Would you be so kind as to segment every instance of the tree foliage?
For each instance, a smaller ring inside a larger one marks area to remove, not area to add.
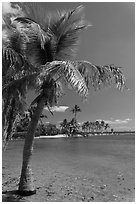
[[[59,12],[49,17],[46,16],[45,12],[39,12],[35,3],[24,3],[19,5],[23,8],[24,13],[20,12],[20,16],[12,17],[8,20],[4,17],[3,21],[4,21],[2,37],[2,56],[3,102],[3,134],[3,140],[8,141],[11,136],[18,116],[24,109],[26,93],[31,89],[35,90],[39,94],[32,104],[38,104],[41,99],[45,97],[45,105],[50,109],[50,107],[57,103],[63,92],[62,84],[66,84],[76,90],[77,93],[83,97],[87,97],[90,86],[97,90],[104,86],[108,86],[115,84],[118,89],[122,90],[125,86],[125,80],[120,67],[113,65],[98,66],[86,61],[74,61],[79,39],[79,35],[81,31],[87,28],[90,24],[85,21],[83,13],[83,6],[80,6],[73,10],[65,12]],[[12,122],[10,119],[11,115],[14,115]],[[14,101],[15,97],[17,101]]]

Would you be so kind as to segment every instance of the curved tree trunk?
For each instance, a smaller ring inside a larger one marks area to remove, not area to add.
[[[19,194],[24,195],[31,195],[36,193],[36,191],[33,178],[31,167],[31,162],[33,147],[34,138],[36,129],[39,119],[44,107],[45,103],[44,97],[43,99],[41,99],[37,105],[37,107],[32,117],[28,130],[26,137],[25,136],[25,141],[23,153],[23,159],[21,175],[19,185],[19,191],[18,189]]]
[[[75,110],[75,112],[74,117],[76,122],[76,120],[77,112]]]
[[[10,102],[9,101],[8,99],[3,110],[2,117],[2,129],[3,145],[3,150],[6,150],[6,148],[10,139],[11,139],[13,132],[14,126],[16,119],[16,102],[15,98],[12,98]]]

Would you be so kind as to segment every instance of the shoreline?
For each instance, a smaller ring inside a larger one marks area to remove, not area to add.
[[[67,136],[69,135],[63,134],[60,134],[56,135],[46,135],[48,136],[44,135],[46,136],[42,135],[34,138],[37,139],[46,139],[46,138],[50,139],[51,137],[51,139],[60,138],[83,138],[85,137],[79,134],[75,135],[71,137]],[[109,134],[104,134],[106,133],[102,134],[97,134],[99,133],[91,134],[93,133],[89,134],[88,139],[89,137],[93,137],[96,136],[94,137],[99,136],[117,136],[125,134],[126,135],[127,134],[131,134],[131,135],[135,133],[130,133],[126,132],[128,133],[123,133]]]
[[[53,138],[67,138],[69,136],[61,134],[60,135],[56,135],[52,136],[54,135],[42,136],[44,135],[37,137],[34,138],[36,139],[40,139]]]

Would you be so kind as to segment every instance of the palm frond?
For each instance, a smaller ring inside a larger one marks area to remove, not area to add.
[[[36,105],[34,104],[39,103],[39,101],[43,98],[43,94],[41,93],[32,101],[31,106]]]
[[[64,60],[73,58],[77,50],[78,41],[79,39],[79,35],[80,31],[81,31],[89,26],[89,24],[84,20],[83,11],[83,6],[79,6],[74,10],[66,12],[59,12],[55,15],[52,15],[50,19],[49,20],[48,32],[51,34],[52,38],[51,43],[54,50],[54,60],[59,60],[64,59]]]
[[[20,32],[22,36],[23,35],[25,39],[23,39],[27,42],[36,42],[36,40],[39,40],[40,42],[41,48],[44,49],[45,40],[46,40],[44,33],[39,24],[38,24],[30,19],[23,17],[17,17],[19,18],[15,18],[12,23],[12,26],[16,27],[16,28],[19,32],[19,34]]]
[[[47,107],[48,109],[52,116],[53,115],[54,115],[48,102],[47,103]]]
[[[44,64],[49,60],[48,57],[49,57],[45,47],[46,46],[48,50],[49,48],[49,44],[50,36],[45,32],[41,29],[40,25],[30,19],[23,17],[19,17],[15,19],[14,19],[12,23],[12,25],[20,35],[21,44],[20,51],[31,64],[36,67],[36,66]],[[51,58],[50,60],[52,60]]]
[[[76,67],[84,78],[87,86],[90,87],[90,85],[94,87],[95,91],[96,89],[100,89],[103,86],[110,86],[114,85],[120,90],[124,90],[122,89],[126,88],[125,82],[125,78],[121,70],[121,67],[118,67],[114,65],[110,65],[98,66],[86,61],[74,61],[76,62],[72,62],[74,67]]]
[[[39,100],[43,99],[44,97],[45,101],[45,106],[53,107],[51,106],[58,104],[59,99],[61,98],[63,94],[63,90],[62,85],[60,81],[55,81],[54,78],[55,77],[51,78],[48,76],[50,75],[46,76],[45,75],[45,79],[44,77],[42,82],[41,80],[41,85],[39,89],[39,95],[35,98],[31,104],[32,105],[33,105],[39,102]],[[49,111],[51,110],[48,107]]]
[[[48,63],[44,66],[42,66],[43,70],[40,75],[40,78],[48,77],[46,76],[48,75],[56,81],[58,79],[62,79],[66,81],[68,86],[70,86],[77,91],[80,96],[87,97],[88,93],[88,89],[87,87],[84,79],[78,70],[77,67],[75,67],[72,61],[54,61],[50,63]]]
[[[24,13],[24,16],[30,19],[40,25],[41,28],[45,31],[47,31],[48,25],[48,16],[47,11],[48,13],[47,9],[45,12],[45,7],[39,4],[39,2],[24,2],[22,3],[20,2],[18,3],[22,9]]]
[[[80,73],[76,68],[71,61],[68,61],[64,64],[66,65],[61,68],[63,69],[59,71],[63,72],[64,79],[69,83],[72,88],[76,90],[76,93],[77,91],[79,95],[85,97],[85,99],[88,95],[88,89],[87,87],[84,79]]]
[[[49,34],[51,42],[50,51],[51,52],[53,56],[53,60],[67,59],[73,58],[73,55],[75,55],[77,50],[77,46],[79,38],[79,32],[83,30],[89,26],[89,23],[85,21],[84,16],[84,10],[83,6],[80,6],[73,10],[62,12],[59,11],[51,15],[49,12],[45,11],[44,8],[37,3],[35,2],[27,2],[20,5],[23,9],[26,14],[26,19],[30,20],[30,18],[33,22],[33,25],[35,25],[35,29],[34,29],[36,32],[36,25],[39,25],[42,30],[44,31],[44,36],[46,32],[48,34]],[[44,49],[47,50],[47,44]]]
[[[20,96],[19,94],[18,96],[18,92],[14,92],[10,98],[8,95],[8,99],[6,99],[4,104],[2,116],[2,130],[3,146],[4,150],[5,150],[16,129],[16,123],[18,119],[19,115],[19,114],[23,113],[24,110],[26,105],[25,100],[21,99]]]
[[[18,72],[23,66],[23,60],[20,54],[16,53],[15,50],[9,47],[3,47],[2,50],[2,73],[4,77],[6,75],[10,76],[14,76],[14,74]]]
[[[62,78],[73,88],[81,95],[86,96],[88,95],[88,90],[91,86],[92,87],[96,90],[101,89],[99,88],[107,86],[111,87],[113,85],[120,90],[126,89],[125,80],[125,78],[121,70],[121,67],[118,67],[114,65],[110,65],[98,66],[86,61],[53,61],[52,63],[48,63],[46,67],[46,69],[45,70],[43,65],[43,69],[45,71],[41,73],[45,74],[46,72],[56,79],[61,77]]]
[[[14,42],[17,38],[21,49],[18,51],[25,56],[29,62],[36,66],[39,65],[46,64],[47,61],[73,59],[77,50],[77,46],[79,39],[79,33],[90,25],[84,20],[83,10],[83,6],[80,6],[75,9],[71,11],[65,12],[59,12],[55,15],[51,15],[51,16],[47,22],[46,14],[41,13],[37,10],[38,4],[34,5],[35,3],[31,4],[33,5],[29,4],[29,10],[31,10],[34,17],[38,14],[38,18],[32,18],[22,17],[14,18],[12,21],[12,29],[14,29],[17,36],[14,39],[14,34],[10,40]],[[45,22],[45,30],[42,28]],[[29,12],[27,12],[28,17],[29,17]],[[14,44],[17,46],[17,43]]]
[[[32,89],[34,90],[36,85],[35,80],[36,80],[34,75],[30,75],[32,76],[27,76],[17,80],[15,80],[9,83],[4,86],[3,87],[2,94],[4,99],[11,98],[13,97],[17,99],[16,100],[20,101],[20,105],[22,106],[21,104],[25,99],[26,101],[26,95],[27,91]],[[21,106],[20,109],[21,111]],[[19,104],[18,105],[19,107]]]

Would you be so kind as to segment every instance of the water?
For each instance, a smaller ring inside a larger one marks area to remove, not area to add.
[[[135,139],[134,135],[120,135],[118,136],[95,136],[87,138],[69,138],[47,139],[35,139],[33,156],[32,163],[35,168],[45,168],[58,169],[63,168],[73,170],[91,171],[91,169],[101,167],[102,168],[113,166],[111,167],[116,168],[120,165],[126,166],[127,162],[134,162],[134,153],[135,149],[134,142],[135,144]],[[21,165],[22,157],[22,153],[24,141],[22,140],[18,140],[16,141],[11,141],[6,152],[3,153],[3,164],[11,165],[11,169]]]

